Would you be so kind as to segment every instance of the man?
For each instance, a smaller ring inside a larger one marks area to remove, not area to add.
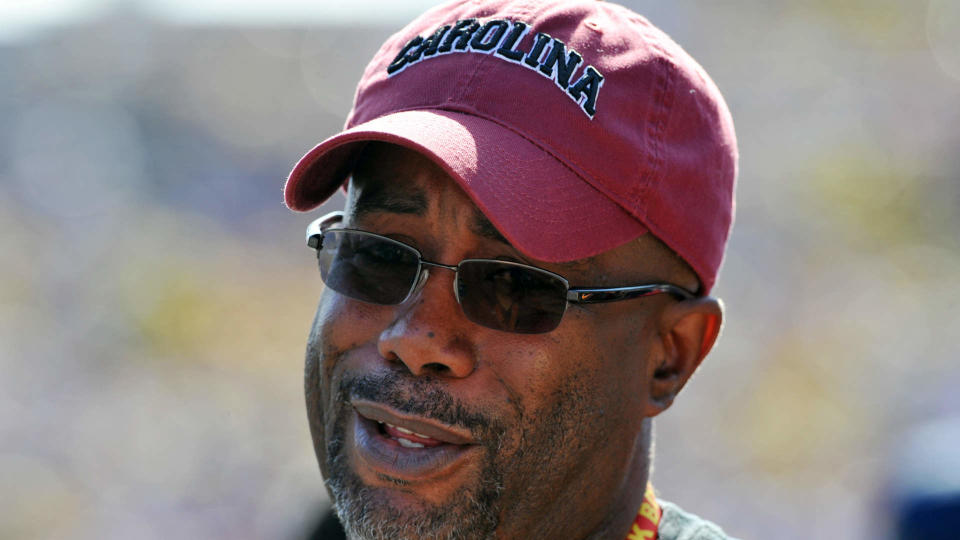
[[[593,1],[456,0],[427,12],[386,42],[364,72],[345,131],[319,144],[295,166],[284,191],[289,208],[305,211],[316,207],[347,182],[346,211],[319,218],[307,230],[308,243],[316,249],[325,286],[309,340],[305,381],[307,408],[315,449],[337,512],[323,530],[353,538],[657,538],[726,538],[719,528],[657,498],[650,484],[652,419],[667,408],[713,346],[722,322],[722,304],[711,296],[732,220],[737,153],[732,121],[720,93],[704,71],[675,43],[641,17],[617,5]]]

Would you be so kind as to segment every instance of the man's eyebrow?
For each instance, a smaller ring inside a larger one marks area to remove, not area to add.
[[[383,212],[424,216],[428,208],[428,202],[426,192],[420,189],[392,189],[390,185],[364,188],[353,207],[354,217],[360,218],[368,214],[376,212]],[[472,232],[485,238],[500,242],[509,246],[510,242],[504,237],[488,219],[479,212],[475,212],[470,227]]]
[[[404,214],[425,215],[428,207],[426,194],[420,189],[408,189],[400,190],[387,187],[363,189],[353,208],[355,217],[360,218],[367,214],[375,212],[383,212]]]
[[[473,233],[491,240],[497,241],[509,246],[512,245],[494,226],[487,218],[478,212],[476,212],[470,227]]]
[[[473,233],[488,239],[502,243],[520,253],[518,249],[502,235],[488,219],[478,211],[475,214],[472,222],[470,228]],[[592,266],[588,259],[577,260],[559,263],[553,263],[558,267],[567,271],[581,271]],[[520,258],[525,262],[532,265],[537,266],[537,262],[529,259],[521,254]]]

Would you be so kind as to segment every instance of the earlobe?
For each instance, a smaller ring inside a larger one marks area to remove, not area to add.
[[[667,409],[710,351],[719,335],[723,318],[723,306],[719,300],[711,297],[704,297],[676,303],[662,311],[658,344],[648,366],[649,398],[647,405],[647,417],[655,416]]]

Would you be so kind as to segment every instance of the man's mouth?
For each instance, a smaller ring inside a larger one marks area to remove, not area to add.
[[[423,434],[417,433],[403,427],[384,422],[379,422],[379,426],[382,433],[394,440],[401,446],[408,448],[420,448],[433,447],[445,444],[443,442]]]
[[[420,481],[451,473],[466,461],[481,448],[467,430],[441,423],[431,419],[402,413],[378,403],[356,400],[351,402],[356,414],[354,418],[354,445],[360,462],[379,474],[407,481]]]

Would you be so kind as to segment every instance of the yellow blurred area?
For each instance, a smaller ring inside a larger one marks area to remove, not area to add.
[[[178,358],[191,362],[201,361],[226,367],[276,374],[276,355],[305,339],[314,302],[319,296],[321,284],[310,253],[304,249],[299,260],[283,260],[287,253],[277,252],[269,245],[253,245],[233,236],[219,224],[192,217],[158,215],[148,218],[147,230],[162,232],[178,246],[156,246],[151,242],[123,250],[123,259],[117,261],[122,306],[131,316],[147,353]],[[208,265],[197,266],[197,254],[204,252]],[[158,260],[158,249],[164,252]]]
[[[742,436],[736,439],[739,449],[757,468],[797,486],[807,483],[807,488],[815,488],[821,478],[798,473],[796,465],[800,463],[827,468],[843,459],[845,453],[863,441],[875,427],[864,403],[856,401],[856,394],[844,392],[845,374],[837,373],[844,368],[810,361],[832,347],[842,343],[849,352],[849,339],[823,341],[823,336],[818,336],[816,343],[799,340],[779,344],[784,349],[773,354],[777,361],[767,366],[754,380],[755,391],[744,397],[743,402],[737,404],[735,416],[745,424]],[[785,423],[785,415],[793,419]]]
[[[949,235],[951,231],[937,230],[955,210],[950,201],[939,201],[935,195],[942,179],[923,178],[923,163],[897,162],[875,149],[852,146],[834,148],[817,162],[817,169],[810,179],[810,188],[807,192],[811,204],[823,206],[825,215],[836,222],[831,224],[838,230],[853,236],[849,240],[860,248],[884,251],[902,244],[912,243],[941,242],[940,235]]]

